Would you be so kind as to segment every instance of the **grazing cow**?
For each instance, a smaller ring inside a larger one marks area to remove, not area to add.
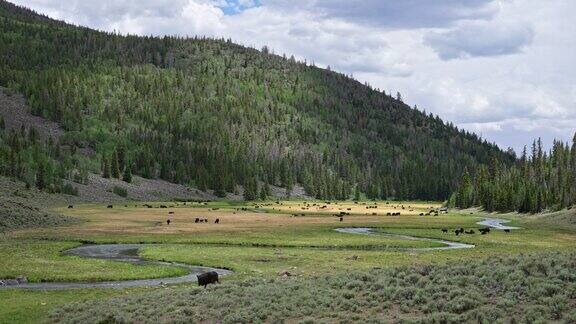
[[[167,221],[167,225],[170,225],[171,221],[170,219],[167,219],[166,223]]]
[[[107,208],[111,209],[112,207],[113,209],[113,205],[108,205]]]
[[[219,224],[220,221],[219,218],[217,218],[214,223],[217,224]]]
[[[208,221],[208,219],[203,219],[205,220],[203,221],[207,223]]]
[[[167,208],[169,208],[165,205],[160,205],[160,208],[164,209]]]
[[[205,288],[210,284],[219,283],[218,277],[218,273],[215,271],[210,271],[199,275],[197,275],[198,283],[199,286],[204,286]]]
[[[447,233],[448,231],[448,229],[442,229],[443,234],[444,233]]]
[[[506,233],[510,233],[512,231],[509,229],[504,229],[505,234]]]
[[[195,220],[195,223],[199,223],[200,221],[199,217],[198,219],[197,217]]]
[[[391,213],[389,212],[385,215],[387,216],[391,216]]]
[[[418,215],[423,216],[424,216],[424,213],[421,213]]]
[[[372,213],[373,216],[376,216],[378,214],[376,213]]]
[[[343,222],[343,217],[340,217],[339,220],[341,222]]]
[[[468,234],[475,234],[475,231],[473,230],[469,230],[464,233]]]
[[[483,228],[479,229],[480,233],[483,235],[485,235],[489,233],[490,232],[490,228]]]
[[[170,211],[169,214],[174,214],[174,212],[172,211]]]

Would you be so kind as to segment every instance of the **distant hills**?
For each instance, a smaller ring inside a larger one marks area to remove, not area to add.
[[[0,86],[24,95],[32,114],[59,123],[65,132],[58,137],[41,140],[37,131],[27,124],[22,129],[0,131],[0,173],[49,191],[75,193],[72,182],[85,183],[92,173],[129,180],[132,174],[148,178],[157,178],[213,192],[222,198],[228,193],[242,194],[247,200],[271,196],[270,186],[281,186],[289,192],[297,184],[303,186],[308,195],[323,199],[347,199],[353,197],[444,200],[456,187],[463,171],[494,159],[510,165],[514,157],[475,135],[458,129],[436,117],[410,107],[399,100],[339,73],[315,67],[293,59],[272,54],[265,48],[260,51],[220,39],[122,36],[70,25],[0,0]]]

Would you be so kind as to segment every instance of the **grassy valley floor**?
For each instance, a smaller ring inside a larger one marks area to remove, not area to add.
[[[91,204],[55,209],[54,213],[70,216],[80,221],[57,227],[14,230],[0,235],[0,278],[27,277],[30,282],[123,280],[182,275],[183,269],[171,266],[134,264],[69,256],[63,256],[61,252],[84,243],[151,243],[138,253],[149,260],[168,261],[231,269],[235,274],[222,278],[223,284],[202,291],[192,284],[119,290],[76,289],[72,291],[40,291],[0,290],[0,322],[76,321],[81,322],[102,321],[110,312],[114,321],[140,321],[148,318],[150,322],[187,320],[208,321],[272,321],[276,319],[341,321],[354,320],[420,320],[427,318],[462,320],[521,319],[540,310],[546,320],[568,320],[575,316],[568,311],[574,304],[573,282],[576,230],[518,215],[493,216],[476,211],[456,212],[434,216],[425,215],[435,203],[395,202],[361,203],[343,202],[337,203],[289,201],[251,204],[238,202],[185,203],[150,203],[151,209],[141,203],[119,204],[109,208],[105,205]],[[439,242],[408,240],[393,237],[337,233],[335,229],[342,227],[369,227],[378,232],[407,235],[473,244],[476,248],[441,251],[426,251],[418,249],[442,246]],[[509,225],[523,228],[509,233],[493,229],[488,235],[479,235],[477,222],[487,216],[511,218]],[[456,236],[452,231],[458,227],[475,230],[475,234]],[[522,292],[506,290],[518,279],[526,287]],[[78,300],[91,300],[86,303],[57,307]],[[347,213],[342,222],[333,214]],[[502,280],[503,288],[488,281]],[[401,216],[385,216],[390,212],[401,212]],[[556,310],[551,308],[557,301],[563,308]],[[541,298],[535,298],[536,291],[545,291]],[[196,223],[196,218],[207,219],[207,223]],[[489,274],[490,267],[503,269]],[[214,302],[217,298],[228,306]]]

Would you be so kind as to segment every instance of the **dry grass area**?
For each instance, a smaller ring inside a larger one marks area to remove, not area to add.
[[[142,203],[128,205],[118,204],[111,208],[101,204],[92,204],[77,206],[72,209],[61,207],[54,212],[78,218],[84,222],[67,227],[25,230],[12,234],[23,237],[67,237],[72,238],[108,235],[163,237],[173,235],[182,236],[196,234],[220,233],[273,232],[277,230],[347,226],[400,226],[407,227],[437,226],[455,221],[446,215],[434,216],[418,216],[430,208],[437,208],[439,204],[421,204],[411,203],[405,205],[406,211],[399,216],[386,216],[386,213],[401,209],[402,204],[396,205],[381,203],[374,208],[366,209],[367,205],[350,203],[333,203],[324,209],[320,203],[294,202],[280,202],[282,203],[257,204],[253,206],[229,206],[216,203],[203,204],[199,203],[171,203],[164,205],[168,208],[159,208],[160,204],[152,204],[153,208],[147,208]],[[293,211],[303,205],[309,205],[305,213],[294,213]],[[351,214],[343,216],[343,222],[333,215],[343,211]],[[196,218],[205,219],[208,221],[196,223]],[[219,224],[215,224],[215,219],[219,219]],[[462,223],[458,220],[454,226]],[[370,210],[367,216],[365,210]],[[169,218],[171,223],[167,224]]]
[[[419,215],[422,213],[426,214],[430,211],[441,207],[441,204],[436,202],[369,202],[348,202],[289,201],[285,202],[264,204],[254,204],[256,206],[264,209],[295,214],[306,214],[310,213],[319,214],[338,214],[342,212],[358,215],[374,215],[382,216],[391,213],[401,213],[401,215]]]

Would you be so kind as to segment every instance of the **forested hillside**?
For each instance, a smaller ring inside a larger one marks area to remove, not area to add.
[[[260,51],[236,45],[229,40],[198,38],[189,39],[122,36],[69,25],[42,16],[0,0],[0,85],[25,96],[32,113],[60,123],[66,132],[58,141],[37,142],[34,130],[24,129],[20,132],[3,132],[0,137],[1,173],[53,191],[74,190],[62,186],[61,178],[82,182],[90,171],[130,181],[132,173],[215,191],[221,197],[243,185],[247,200],[267,196],[267,183],[289,189],[296,183],[302,183],[308,194],[320,198],[348,198],[360,190],[370,198],[426,199],[445,199],[454,190],[463,171],[494,159],[507,166],[514,161],[513,156],[469,133],[460,130],[436,117],[411,108],[396,98],[358,82],[344,75],[271,53],[265,48]],[[95,156],[86,156],[78,149],[84,147],[95,151]]]
[[[576,205],[576,134],[571,145],[556,140],[549,153],[543,151],[541,139],[533,142],[530,156],[525,146],[521,159],[511,166],[505,165],[494,159],[489,166],[481,165],[471,174],[465,171],[458,189],[452,196],[451,204],[460,208],[466,208],[479,205],[488,211],[496,211],[503,212],[516,211],[524,213],[537,213],[547,210],[558,210]]]

